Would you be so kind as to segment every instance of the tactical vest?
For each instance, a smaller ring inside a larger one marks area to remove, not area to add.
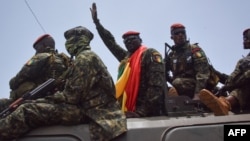
[[[199,52],[201,50],[199,46],[198,46],[196,42],[195,44],[190,44],[188,45],[188,49],[183,49],[183,52],[177,53],[179,52],[174,51],[174,54],[171,55],[171,68],[174,76],[176,77],[195,78],[195,73],[193,69],[194,61],[195,60],[193,60],[195,56],[199,56],[200,55]],[[211,89],[217,85],[219,81],[219,78],[216,73],[215,70],[211,64],[209,65],[210,75],[207,85],[208,89]]]
[[[174,77],[185,77],[192,78],[195,76],[192,74],[196,73],[193,71],[193,55],[191,49],[181,49],[183,50],[179,50],[178,53],[175,49],[171,54],[170,52],[170,58],[171,62],[170,63],[172,72]]]
[[[53,78],[57,80],[60,77],[66,73],[66,71],[70,64],[69,61],[70,60],[68,56],[62,53],[58,54],[59,53],[53,53],[49,54],[49,52],[45,57],[44,59],[48,57],[48,61],[45,67],[44,65],[41,71],[41,72],[45,72],[45,74],[40,74],[42,75],[37,78],[36,78],[33,80],[24,80],[17,88],[12,90],[10,93],[10,98],[12,98],[14,100],[20,97],[24,94],[33,89],[50,78]],[[60,79],[64,79],[66,78],[62,78]],[[40,72],[35,72],[38,73]]]

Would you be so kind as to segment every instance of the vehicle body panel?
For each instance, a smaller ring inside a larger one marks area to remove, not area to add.
[[[210,113],[203,116],[191,116],[171,117],[165,116],[142,118],[135,118],[127,119],[127,124],[128,128],[128,132],[115,139],[115,141],[178,141],[189,140],[196,141],[200,140],[205,141],[212,141],[210,140],[219,141],[224,141],[224,125],[229,124],[243,124],[250,125],[250,114],[243,114],[235,115],[231,113],[227,116],[215,116]],[[90,141],[88,126],[86,123],[81,125],[69,126],[63,126],[59,125],[57,126],[43,127],[36,129],[19,139],[16,141],[52,141]]]

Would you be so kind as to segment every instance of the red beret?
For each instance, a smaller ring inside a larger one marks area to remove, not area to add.
[[[185,26],[183,24],[179,23],[174,23],[176,24],[171,25],[171,32],[173,29],[180,28],[184,28],[185,30]]]
[[[243,32],[243,36],[244,34],[245,36],[250,29],[249,27],[247,30],[246,28]]]
[[[133,35],[139,35],[141,33],[134,31],[128,31],[122,35],[123,40],[124,39],[128,36]]]
[[[176,29],[179,30],[185,30],[185,26],[183,24],[179,23],[175,23],[171,25],[170,29],[170,33],[173,34],[175,30],[176,32]]]
[[[48,34],[45,34],[37,38],[37,40],[33,43],[33,47],[35,47],[35,45],[43,39],[47,37],[52,37]]]

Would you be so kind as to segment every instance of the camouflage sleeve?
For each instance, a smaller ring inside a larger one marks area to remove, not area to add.
[[[138,101],[139,103],[137,104],[136,113],[138,113],[142,116],[158,115],[160,111],[162,104],[163,96],[165,89],[164,85],[166,81],[165,82],[164,73],[164,65],[161,54],[157,51],[154,49],[148,49],[144,54],[142,59],[141,68],[141,81]]]
[[[237,63],[235,68],[226,81],[226,85],[228,86],[233,85],[234,81],[237,77],[238,76],[242,73],[241,72],[239,68],[240,64],[242,60],[239,60]]]
[[[102,40],[106,46],[117,59],[120,62],[127,56],[128,52],[119,45],[116,43],[115,39],[111,33],[111,32],[104,28],[100,23],[100,22],[96,23],[95,22],[96,28]]]
[[[201,91],[200,90],[205,88],[210,75],[208,59],[207,58],[204,51],[199,47],[196,47],[196,48],[192,50],[194,61],[194,69],[196,73],[195,78],[196,76],[196,83],[195,94],[197,94]]]
[[[23,82],[27,81],[31,81],[42,75],[46,70],[47,66],[46,66],[50,56],[50,54],[46,53],[41,53],[34,56],[29,60],[25,63],[25,64],[17,74],[17,75],[10,80],[9,84],[11,89],[15,89]]]
[[[247,65],[249,61],[244,59],[240,59],[237,63],[235,68],[234,70],[230,75],[226,82],[226,85],[229,86],[233,86],[238,84],[239,83],[243,84],[242,83],[242,82],[247,81],[248,81],[249,77],[249,67]]]
[[[58,103],[65,102],[71,104],[79,104],[80,100],[82,104],[87,104],[85,103],[95,104],[89,101],[96,97],[98,96],[96,95],[103,94],[103,92],[97,91],[101,89],[97,84],[99,80],[98,81],[99,74],[97,73],[101,70],[100,59],[90,52],[85,51],[83,51],[87,53],[82,53],[77,56],[68,72],[69,73],[67,79],[64,89],[61,93],[58,93],[51,96],[47,99],[51,99],[55,102]]]

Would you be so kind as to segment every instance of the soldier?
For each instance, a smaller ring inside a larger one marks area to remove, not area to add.
[[[198,94],[202,89],[206,88],[212,90],[216,86],[218,81],[213,84],[209,84],[210,72],[210,65],[206,56],[204,52],[200,46],[198,46],[198,43],[191,44],[187,39],[186,31],[185,26],[179,23],[174,23],[176,24],[171,25],[171,38],[174,42],[174,45],[170,48],[172,49],[165,59],[166,63],[166,80],[171,83],[173,87],[170,88],[168,94],[171,95],[184,95],[188,96],[194,100],[199,100]],[[172,72],[172,76],[170,76],[170,71]]]
[[[16,138],[33,129],[41,126],[62,125],[73,125],[83,123],[89,123],[90,137],[92,141],[107,141],[118,136],[127,130],[125,115],[121,112],[119,103],[114,96],[115,92],[115,87],[112,78],[107,70],[107,68],[99,57],[92,51],[91,52],[90,42],[93,38],[93,34],[87,28],[80,26],[67,30],[64,34],[66,41],[65,45],[68,52],[71,56],[75,58],[71,66],[68,71],[64,91],[58,91],[53,95],[27,102],[21,105],[13,112],[5,118],[0,120],[0,139],[11,139]]]
[[[41,36],[34,42],[33,47],[36,51],[34,56],[32,56],[16,75],[16,76],[12,78],[9,82],[9,85],[11,90],[9,99],[1,99],[0,102],[0,111],[1,111],[6,108],[12,102],[21,97],[26,93],[30,91],[39,85],[47,80],[47,79],[52,78],[56,79],[58,83],[58,89],[64,88],[63,87],[63,80],[61,77],[59,81],[59,76],[61,76],[67,69],[68,68],[70,59],[66,54],[62,53],[58,53],[56,49],[55,48],[55,42],[53,38],[49,34],[45,34]],[[60,84],[62,86],[59,86],[59,82]]]
[[[235,113],[248,112],[250,111],[250,104],[249,106],[250,97],[249,92],[250,94],[250,86],[249,88],[250,80],[250,52],[247,56],[239,60],[234,70],[226,81],[225,85],[220,89],[220,92],[229,91],[229,95],[225,97],[221,96],[219,98],[214,96],[210,91],[206,90],[202,90],[200,93],[200,98],[203,103],[209,108],[213,111],[216,116],[227,115],[230,110]],[[250,49],[250,28],[243,31],[243,45],[244,49]]]
[[[106,29],[102,26],[97,16],[96,4],[94,2],[91,9],[92,18],[96,26],[98,32],[103,41],[106,46],[112,53],[117,59],[120,63],[118,70],[118,79],[116,83],[116,97],[120,102],[122,106],[122,111],[124,111],[127,118],[138,117],[144,117],[155,116],[160,115],[163,102],[164,84],[165,84],[164,77],[164,67],[161,54],[156,50],[142,45],[142,40],[140,37],[140,33],[135,31],[129,31],[123,34],[122,37],[127,50],[125,50],[117,44],[112,34]]]

